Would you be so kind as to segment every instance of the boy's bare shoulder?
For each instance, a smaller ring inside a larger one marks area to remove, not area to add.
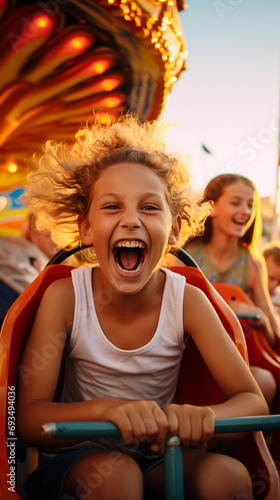
[[[72,291],[70,292],[74,293],[72,278],[71,277],[67,277],[65,278],[57,279],[50,284],[46,290],[53,293],[67,292]]]
[[[65,337],[67,329],[72,325],[74,317],[75,302],[75,298],[73,286],[71,278],[65,278],[61,279],[58,279],[50,284],[45,291],[42,297],[34,319],[34,321],[30,335],[30,342],[33,342],[37,347],[42,345],[49,341],[50,334],[53,335],[63,336],[62,347],[64,346]]]
[[[43,301],[51,307],[56,309],[62,308],[64,311],[74,308],[75,297],[73,285],[71,277],[66,278],[58,279],[50,284],[46,290],[43,297]]]
[[[194,285],[187,283],[185,285],[184,304],[187,308],[187,309],[191,311],[194,306],[196,308],[202,305],[204,303],[208,303],[208,300],[206,296],[202,290]]]
[[[213,309],[211,303],[205,293],[199,288],[193,285],[186,283],[185,288],[183,307],[184,307],[184,315],[186,319],[191,316],[195,316],[200,319],[202,315],[212,309]]]

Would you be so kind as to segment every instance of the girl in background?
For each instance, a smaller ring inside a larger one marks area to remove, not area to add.
[[[217,176],[210,181],[205,189],[203,201],[212,203],[212,210],[205,223],[205,230],[203,235],[186,242],[183,248],[193,257],[209,281],[213,283],[228,283],[236,285],[243,289],[256,305],[252,306],[232,300],[231,307],[235,312],[259,314],[260,319],[254,322],[254,326],[259,326],[263,331],[270,345],[275,348],[279,341],[280,335],[280,323],[270,297],[267,284],[267,272],[264,260],[259,249],[259,243],[262,229],[259,198],[255,186],[249,179],[238,174],[226,173]],[[272,404],[276,390],[276,382],[271,373],[266,370],[253,366],[252,371],[263,391],[269,406]]]

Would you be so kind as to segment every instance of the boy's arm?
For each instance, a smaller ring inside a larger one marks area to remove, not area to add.
[[[216,312],[202,291],[190,285],[186,285],[187,289],[185,294],[184,321],[185,331],[189,332],[197,346],[204,360],[210,371],[225,395],[227,399],[224,403],[213,406],[216,417],[230,417],[268,414],[268,409],[265,400],[248,367],[221,323]]]
[[[17,431],[21,437],[27,444],[37,446],[41,441],[41,427],[43,423],[52,420],[75,419],[75,412],[68,413],[66,405],[52,403],[60,371],[62,358],[66,337],[67,326],[73,322],[74,300],[74,294],[71,278],[56,281],[56,282],[49,286],[44,295],[39,306],[32,329],[28,339],[20,366],[19,387],[19,392],[17,396]]]
[[[230,417],[264,415],[268,413],[268,408],[264,398],[248,367],[221,323],[216,312],[202,291],[190,285],[186,285],[184,309],[184,323],[185,331],[191,335],[200,353],[213,376],[223,392],[226,399],[224,403],[212,405],[198,406],[186,404],[179,405],[173,404],[166,406],[165,411],[168,418],[169,433],[180,436],[183,446],[204,447],[214,433],[215,419],[221,417]],[[237,434],[232,435],[227,434],[226,439],[236,438]],[[224,438],[220,434],[218,438]]]

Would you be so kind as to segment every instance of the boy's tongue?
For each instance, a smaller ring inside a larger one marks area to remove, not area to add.
[[[127,270],[131,270],[137,267],[139,255],[138,251],[136,249],[132,249],[122,248],[119,252],[118,257],[120,264],[122,268]]]

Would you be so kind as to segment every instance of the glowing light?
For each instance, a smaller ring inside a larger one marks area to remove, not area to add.
[[[10,173],[14,173],[17,172],[18,168],[18,166],[14,163],[12,163],[8,165],[8,170]]]
[[[78,54],[90,47],[91,44],[93,39],[87,34],[81,34],[81,35],[73,37],[67,39],[56,48],[53,52],[54,57],[58,57],[74,53]]]
[[[40,14],[32,18],[27,18],[28,24],[26,24],[26,28],[28,31],[27,42],[31,40],[35,40],[41,37],[50,35],[55,25],[56,21],[49,16],[44,14]]]
[[[104,99],[103,102],[105,106],[109,108],[113,108],[118,106],[122,103],[122,99],[120,97],[114,96],[116,97],[109,97]]]
[[[8,201],[8,199],[6,197],[2,196],[0,196],[0,212],[4,210],[7,205]],[[0,6],[1,8],[1,4]]]
[[[80,38],[74,38],[76,39],[72,40],[72,44],[73,48],[74,48],[78,49],[82,47],[82,42]]]
[[[128,15],[130,11],[129,7],[126,5],[121,5],[121,8],[124,14]]]
[[[120,77],[111,78],[113,77],[109,78],[108,78],[102,81],[102,88],[107,91],[111,91],[121,84],[122,82],[122,78]]]
[[[102,125],[106,125],[110,123],[111,121],[111,117],[110,119],[109,115],[105,114],[99,114],[98,117],[99,121]]]
[[[110,61],[97,61],[99,62],[95,62],[92,66],[94,73],[98,74],[102,74],[112,65],[108,62]]]
[[[41,17],[37,17],[37,19],[35,21],[38,27],[39,26],[41,28],[45,28],[47,26],[49,19],[45,16],[39,16]]]

